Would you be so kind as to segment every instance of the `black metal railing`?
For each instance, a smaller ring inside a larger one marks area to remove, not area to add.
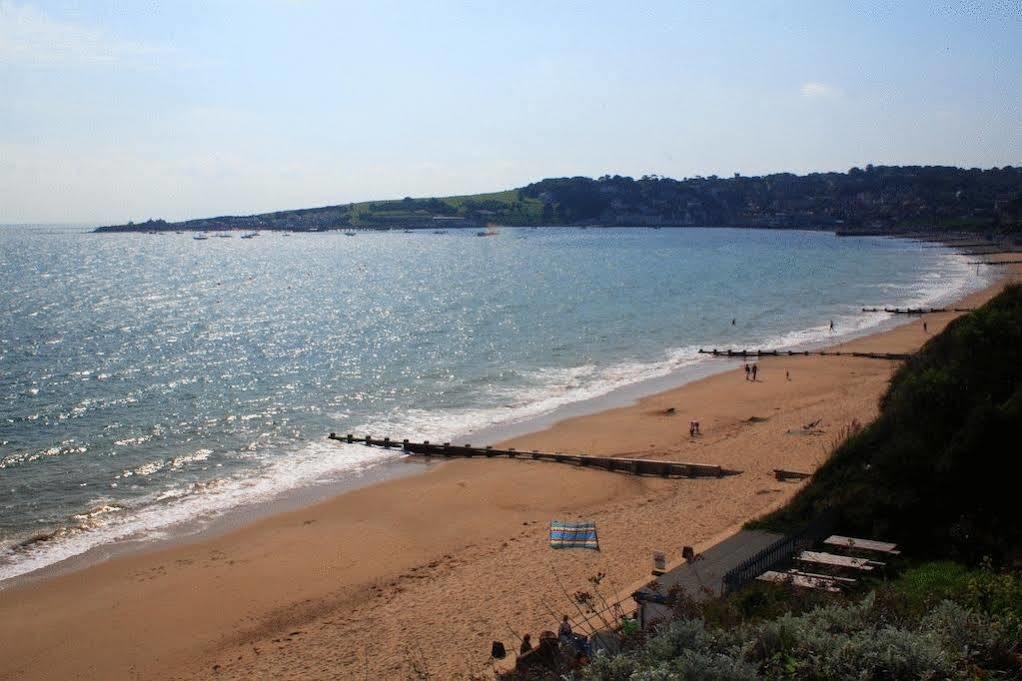
[[[823,513],[794,534],[781,538],[744,561],[723,575],[722,580],[722,591],[724,595],[735,592],[765,572],[781,564],[788,562],[795,553],[810,548],[833,530],[835,519],[833,513]]]

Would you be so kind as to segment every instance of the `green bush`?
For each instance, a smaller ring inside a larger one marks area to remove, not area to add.
[[[790,614],[728,627],[712,626],[699,619],[680,619],[661,626],[642,648],[611,658],[600,655],[577,678],[600,681],[755,679],[787,679],[822,681],[909,679],[959,679],[1016,677],[1022,670],[1012,652],[1019,639],[1002,617],[946,600],[895,623],[872,593],[858,603],[822,606],[800,615]],[[952,583],[951,588],[968,590],[970,575]]]

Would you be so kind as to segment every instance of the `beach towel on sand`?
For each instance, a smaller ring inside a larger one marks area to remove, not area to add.
[[[550,548],[585,548],[599,551],[599,546],[595,522],[573,522],[551,521],[550,526]]]

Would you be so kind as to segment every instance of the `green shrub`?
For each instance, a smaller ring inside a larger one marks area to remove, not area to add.
[[[857,603],[819,607],[800,615],[788,615],[726,627],[707,626],[701,619],[676,620],[660,627],[642,648],[611,658],[601,656],[580,673],[580,678],[598,681],[757,679],[794,679],[818,681],[921,679],[964,679],[1001,677],[1022,672],[1013,651],[1019,639],[1001,617],[946,600],[895,624],[872,594]],[[956,576],[949,588],[968,590],[968,577]],[[904,584],[914,588],[924,577],[922,573]],[[1016,592],[1001,585],[998,598]]]

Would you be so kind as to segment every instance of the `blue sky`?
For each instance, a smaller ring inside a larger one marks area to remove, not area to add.
[[[157,217],[173,219],[313,206],[376,198],[498,191],[550,176],[655,173],[674,177],[846,169],[867,164],[1022,165],[1022,11],[1015,0],[988,3],[674,2],[393,2],[354,3],[306,1],[43,2],[0,0],[0,222],[119,222]]]

